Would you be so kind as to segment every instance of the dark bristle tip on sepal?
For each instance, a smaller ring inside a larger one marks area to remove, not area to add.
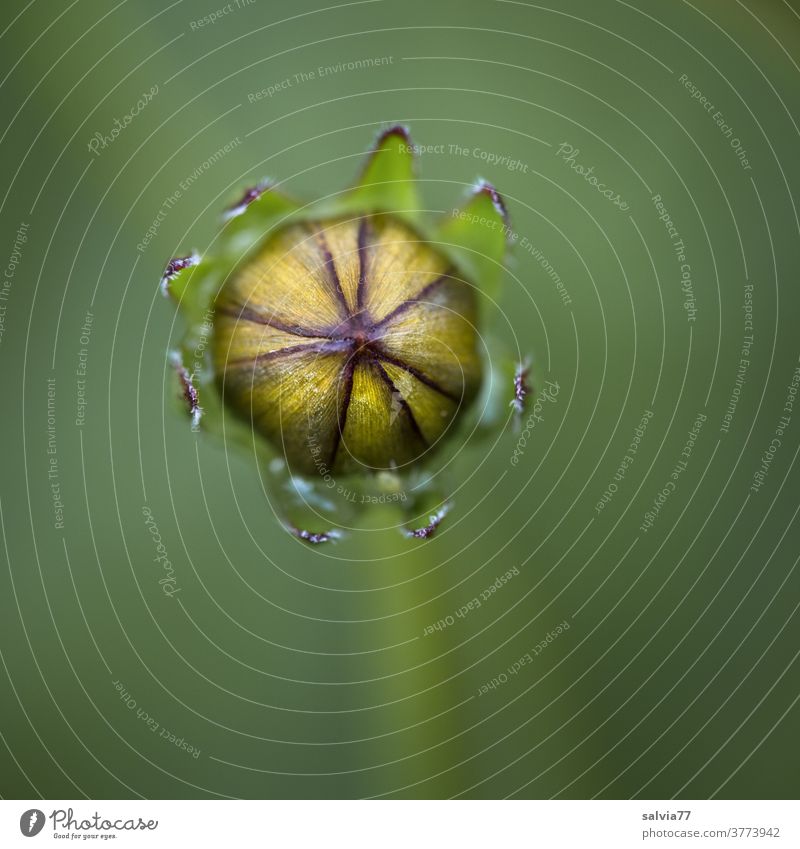
[[[429,522],[426,526],[415,529],[404,529],[404,535],[409,538],[424,539],[429,539],[435,534],[439,526],[449,511],[450,505],[446,504],[437,512],[429,516]]]
[[[472,194],[484,194],[490,199],[494,207],[502,217],[505,223],[508,224],[509,220],[508,212],[503,198],[491,183],[483,179],[479,179],[476,184]]]
[[[166,297],[170,297],[169,283],[179,275],[181,271],[187,268],[193,267],[199,264],[200,258],[198,252],[192,252],[190,255],[182,257],[174,257],[168,262],[162,275],[160,283],[162,294]]]
[[[340,534],[336,530],[332,530],[325,532],[313,532],[287,524],[285,526],[288,532],[297,538],[312,545],[316,545],[329,542],[333,542],[339,538]]]
[[[239,201],[224,210],[223,215],[224,219],[227,220],[238,216],[244,213],[250,205],[273,187],[273,182],[267,178],[262,180],[254,186],[245,190]]]
[[[173,365],[176,370],[181,387],[182,392],[181,396],[186,403],[191,420],[193,429],[197,428],[203,413],[203,410],[199,402],[199,393],[193,382],[193,377],[183,364],[179,354],[173,353],[172,360]]]
[[[391,136],[395,135],[404,139],[407,144],[410,144],[411,137],[410,134],[410,130],[405,126],[401,124],[396,124],[378,132],[374,146],[374,148],[378,148],[382,143],[385,140]]]
[[[529,381],[529,375],[530,369],[528,361],[518,364],[515,374],[513,383],[514,389],[514,397],[510,403],[516,414],[519,416],[523,414],[526,404],[526,399],[532,390]]]

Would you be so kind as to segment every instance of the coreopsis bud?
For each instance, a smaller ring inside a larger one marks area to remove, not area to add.
[[[261,251],[222,287],[216,306],[213,361],[223,399],[275,445],[295,472],[312,474],[322,461],[333,473],[400,469],[423,458],[441,439],[456,415],[474,398],[480,383],[481,365],[477,349],[476,295],[446,258],[401,222],[384,214],[294,224],[269,239]]]
[[[219,430],[225,409],[234,414],[253,444],[253,433],[263,438],[274,467],[283,461],[297,492],[310,493],[314,486],[351,476],[374,479],[398,493],[402,476],[421,466],[445,442],[480,390],[485,352],[481,352],[479,293],[500,274],[508,230],[504,204],[490,184],[478,182],[465,206],[443,219],[431,238],[423,236],[413,172],[413,147],[404,128],[396,127],[381,134],[357,185],[333,202],[300,206],[265,182],[250,190],[228,211],[217,251],[206,258],[194,255],[170,261],[162,279],[163,289],[177,300],[190,325],[175,364],[194,427]],[[421,539],[431,535],[447,510],[441,503],[427,526],[406,532]],[[321,543],[332,535],[301,530],[287,518],[287,527],[301,539]],[[518,378],[516,397],[521,409],[523,381]],[[198,340],[203,340],[201,361],[197,363]],[[194,351],[195,370],[185,368]]]

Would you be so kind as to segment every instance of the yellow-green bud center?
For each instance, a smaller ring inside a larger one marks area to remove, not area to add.
[[[438,444],[457,415],[476,394],[482,376],[477,348],[476,294],[441,253],[396,219],[383,214],[356,218],[295,224],[279,232],[221,289],[215,313],[214,363],[224,401],[272,442],[296,472],[325,474],[401,468],[422,459]]]

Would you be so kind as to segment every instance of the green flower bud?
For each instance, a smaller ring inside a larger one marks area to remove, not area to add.
[[[216,431],[252,449],[260,441],[267,459],[282,459],[293,477],[284,488],[320,504],[327,499],[312,494],[322,480],[329,489],[333,475],[374,479],[383,497],[387,490],[399,497],[400,476],[413,473],[445,442],[480,391],[486,355],[480,333],[479,294],[488,292],[499,277],[510,232],[503,203],[492,186],[480,180],[466,203],[429,229],[422,217],[414,172],[414,149],[404,128],[395,127],[381,134],[356,185],[335,198],[307,205],[291,200],[268,181],[252,189],[226,213],[226,223],[212,251],[171,259],[162,278],[163,292],[176,300],[187,321],[187,332],[172,358],[194,430]],[[407,533],[422,538],[432,534],[447,510],[441,501],[427,526]],[[291,532],[312,543],[327,540],[334,534],[302,531],[287,519]],[[527,387],[518,371],[513,404],[519,414]],[[498,409],[509,406],[495,404],[490,420],[499,421]]]
[[[295,224],[275,235],[223,288],[217,300],[213,349],[214,368],[224,401],[267,437],[295,471],[310,474],[322,465],[336,473],[402,468],[423,458],[440,441],[458,413],[474,398],[480,384],[481,364],[477,351],[476,298],[473,287],[461,278],[449,260],[400,221],[384,214]]]

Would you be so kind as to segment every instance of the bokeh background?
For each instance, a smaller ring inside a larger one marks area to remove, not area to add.
[[[511,0],[211,2],[9,0],[1,12],[3,145],[0,531],[0,791],[4,797],[796,797],[799,783],[798,540],[800,403],[794,404],[799,362],[800,8],[796,0]],[[353,177],[377,130],[404,121],[419,145],[444,146],[420,159],[427,208],[448,215],[478,175],[494,182],[506,199],[518,240],[502,296],[487,318],[530,352],[537,393],[548,379],[560,385],[512,465],[518,433],[464,452],[454,510],[432,541],[406,542],[389,507],[369,511],[363,528],[332,546],[311,548],[282,532],[251,458],[192,433],[176,409],[168,354],[182,327],[157,285],[167,258],[212,239],[223,208],[264,175],[309,198],[341,190]],[[142,507],[149,508],[173,565],[178,593],[167,598]],[[518,573],[467,616],[455,614],[510,569]],[[628,207],[606,199],[570,163],[591,169]],[[615,479],[645,414],[652,413],[632,463]],[[158,91],[130,122],[122,120],[154,86]],[[145,245],[147,230],[180,188]]]

